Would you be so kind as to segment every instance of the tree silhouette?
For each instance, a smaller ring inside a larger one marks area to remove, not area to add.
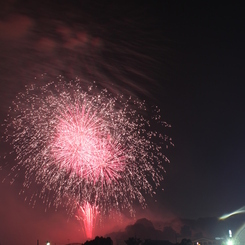
[[[192,245],[192,241],[189,239],[184,238],[184,240],[183,238],[180,244],[181,245]]]
[[[142,244],[142,241],[138,238],[131,237],[126,240],[125,241],[126,244],[129,245],[138,245]]]
[[[113,242],[110,237],[104,238],[105,237],[100,237],[96,236],[94,240],[87,241],[82,245],[113,245]]]

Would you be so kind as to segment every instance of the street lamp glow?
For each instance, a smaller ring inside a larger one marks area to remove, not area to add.
[[[230,239],[227,241],[227,245],[233,245],[233,243],[232,239]]]

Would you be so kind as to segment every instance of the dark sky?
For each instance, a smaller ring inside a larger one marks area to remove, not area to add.
[[[232,4],[218,4],[214,5],[206,4],[202,6],[192,3],[179,3],[175,2],[174,7],[179,10],[172,14],[176,17],[174,25],[175,30],[174,37],[178,47],[176,69],[170,83],[167,86],[172,97],[169,115],[172,121],[175,146],[172,162],[174,167],[170,169],[165,182],[167,188],[164,198],[168,199],[168,194],[171,198],[170,207],[176,207],[181,215],[188,217],[209,216],[218,215],[243,205],[243,165],[244,153],[243,149],[244,141],[244,116],[243,112],[244,104],[243,94],[244,86],[243,82],[244,76],[243,63],[244,50],[243,45],[244,37],[240,8]]]
[[[165,166],[167,171],[163,185],[165,191],[157,194],[157,205],[149,199],[149,208],[145,216],[156,217],[156,209],[161,219],[172,217],[195,219],[201,217],[216,217],[244,206],[245,200],[244,169],[245,147],[244,84],[245,73],[244,69],[245,41],[242,4],[236,3],[214,3],[194,1],[137,1],[133,3],[129,1],[100,1],[92,3],[88,1],[31,2],[33,1],[7,1],[0,12],[0,77],[1,85],[0,94],[1,124],[7,114],[7,109],[18,92],[23,91],[24,86],[33,82],[33,78],[45,72],[52,76],[61,74],[70,79],[77,75],[83,76],[85,80],[100,80],[104,86],[116,93],[120,90],[127,94],[140,96],[148,102],[159,105],[164,119],[173,126],[168,133],[173,139],[175,146],[166,153],[172,163]],[[38,236],[55,240],[59,236],[61,242],[67,242],[72,237],[81,238],[73,231],[79,229],[76,220],[68,224],[69,228],[65,235],[61,232],[67,223],[65,214],[52,212],[44,213],[41,204],[33,209],[18,194],[21,183],[20,179],[13,186],[3,183],[0,187],[1,202],[0,207],[1,221],[0,245],[12,244],[16,241],[10,234],[15,233],[22,245],[31,230],[30,241],[35,242]],[[1,181],[9,170],[5,169],[0,172]],[[2,141],[1,153],[8,149]],[[141,211],[139,216],[143,217],[145,212]],[[113,88],[108,80],[114,81]]]

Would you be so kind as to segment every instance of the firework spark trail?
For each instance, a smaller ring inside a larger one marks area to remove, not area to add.
[[[87,238],[90,239],[93,237],[93,232],[99,212],[96,206],[92,206],[89,202],[85,202],[85,204],[81,206],[79,204],[77,219],[82,221],[84,225],[85,233]]]
[[[61,76],[57,81],[51,82],[44,86],[38,87],[34,85],[26,89],[25,93],[20,93],[11,107],[5,134],[6,140],[12,144],[16,155],[16,165],[11,169],[15,173],[24,168],[25,174],[24,189],[29,187],[34,183],[40,184],[42,188],[38,194],[33,194],[33,199],[40,197],[49,206],[53,204],[57,207],[64,204],[64,197],[71,201],[65,204],[82,203],[87,202],[98,207],[101,212],[107,212],[113,208],[120,210],[126,209],[133,213],[133,204],[138,201],[144,208],[146,204],[145,194],[153,195],[163,179],[164,169],[163,163],[168,160],[163,152],[163,146],[167,147],[171,143],[171,138],[161,133],[168,125],[167,123],[161,121],[159,109],[156,109],[152,121],[156,123],[160,132],[151,128],[151,122],[144,117],[147,109],[143,102],[130,98],[126,100],[121,96],[116,97],[111,95],[105,90],[96,91],[96,85],[83,89],[79,79],[67,83]]]

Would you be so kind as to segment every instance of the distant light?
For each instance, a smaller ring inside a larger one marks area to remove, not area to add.
[[[227,242],[227,245],[233,245],[233,242],[230,238]]]
[[[215,240],[221,240],[225,238],[222,237],[215,237]]]
[[[230,239],[232,236],[232,232],[233,231],[229,230],[229,235]]]
[[[46,245],[50,245],[50,242],[48,241],[47,240]],[[232,245],[232,244],[231,243],[231,245]]]

